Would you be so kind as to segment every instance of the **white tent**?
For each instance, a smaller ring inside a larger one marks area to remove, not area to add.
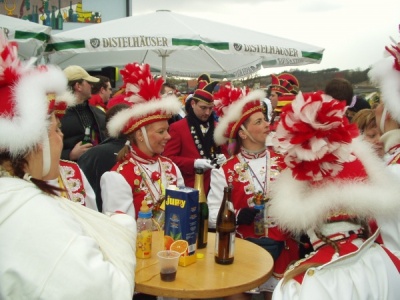
[[[32,57],[38,57],[44,52],[45,48],[47,42],[50,38],[51,27],[46,26],[25,20],[20,19],[0,14],[0,29],[2,29],[8,39],[12,41],[16,41],[18,44],[18,52],[19,56],[23,59],[28,59]]]
[[[168,75],[195,77],[200,73],[207,73],[216,78],[233,78],[242,77],[257,72],[262,67],[296,66],[317,63],[321,61],[324,49],[319,47],[267,34],[203,19],[183,15],[164,10],[152,13],[132,16],[59,33],[52,36],[52,40],[47,49],[47,56],[49,63],[58,64],[63,68],[69,65],[79,65],[89,70],[94,70],[107,66],[122,66],[131,62],[148,63],[152,68],[152,72],[160,72],[163,76]]]

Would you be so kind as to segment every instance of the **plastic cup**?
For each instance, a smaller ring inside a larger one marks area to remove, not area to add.
[[[160,269],[160,276],[162,281],[170,282],[175,280],[178,267],[179,258],[181,254],[179,252],[170,250],[162,250],[157,253]]]

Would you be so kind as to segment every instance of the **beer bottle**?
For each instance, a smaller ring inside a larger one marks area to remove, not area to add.
[[[61,12],[61,0],[59,0],[58,3],[59,4],[59,8],[56,21],[56,29],[61,30],[63,30],[63,24],[64,20],[62,15]]]
[[[208,224],[209,212],[208,205],[206,201],[206,197],[204,189],[204,170],[201,168],[195,168],[195,177],[194,188],[199,191],[199,212],[198,219],[199,221],[198,225],[198,229],[197,248],[200,249],[207,247],[208,231]]]
[[[85,133],[84,137],[82,141],[82,145],[84,144],[91,143],[91,140],[90,127],[86,127],[85,129]]]
[[[73,12],[72,5],[72,1],[70,1],[70,7],[68,11],[68,20],[69,22],[73,22]]]
[[[219,264],[229,264],[233,263],[234,259],[235,234],[236,224],[236,220],[232,202],[231,201],[232,186],[224,187],[224,195],[222,203],[218,213],[216,224],[215,251],[215,262]]]

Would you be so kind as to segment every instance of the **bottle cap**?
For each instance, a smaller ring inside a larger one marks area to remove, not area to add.
[[[148,206],[146,200],[143,200],[141,206],[140,210],[138,214],[139,217],[144,218],[151,218],[152,216],[152,212]]]
[[[204,169],[202,168],[195,168],[195,174],[204,174]]]

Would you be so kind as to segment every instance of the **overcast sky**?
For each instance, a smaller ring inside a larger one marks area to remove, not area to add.
[[[384,52],[384,46],[390,44],[389,35],[400,41],[399,27],[400,21],[400,0],[260,0],[148,0],[133,0],[132,9],[133,15],[153,12],[158,9],[168,9],[174,12],[243,27],[266,33],[291,39],[325,48],[322,62],[318,64],[298,67],[299,69],[312,71],[330,68],[349,69],[365,69],[381,58]],[[289,66],[261,71],[262,75],[289,70]]]

